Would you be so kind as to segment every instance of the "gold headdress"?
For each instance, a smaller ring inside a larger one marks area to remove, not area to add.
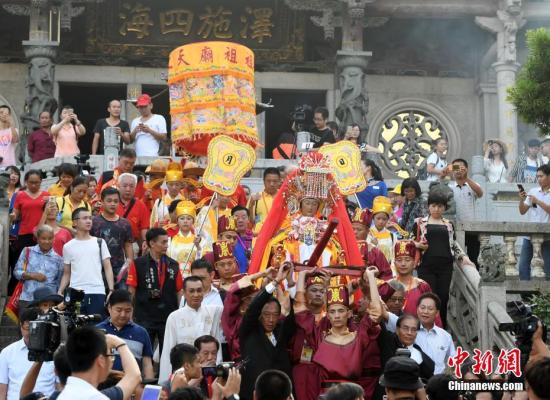
[[[332,211],[332,207],[336,199],[339,195],[335,181],[330,171],[330,159],[318,152],[309,152],[302,156],[298,166],[298,170],[289,178],[287,191],[283,194],[290,214],[293,214],[299,211],[301,201],[306,198],[313,198],[319,200],[327,217]]]

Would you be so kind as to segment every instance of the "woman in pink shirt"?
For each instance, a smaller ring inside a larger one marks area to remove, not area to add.
[[[19,140],[19,135],[11,116],[11,111],[9,107],[5,105],[0,105],[0,166],[9,166],[17,164],[15,154],[15,147]]]
[[[80,151],[78,147],[78,137],[85,135],[86,129],[78,119],[77,115],[74,112],[73,106],[65,105],[61,112],[61,121],[51,127],[51,132],[56,146],[55,157],[74,156],[80,154]]]

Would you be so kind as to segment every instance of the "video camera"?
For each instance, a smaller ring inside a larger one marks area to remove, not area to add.
[[[310,125],[305,122],[311,121],[313,117],[313,108],[305,103],[301,105],[296,105],[294,109],[290,114],[290,120],[294,123],[296,132],[306,131],[310,131]]]
[[[244,370],[245,367],[248,362],[248,359],[246,359],[236,363],[234,362],[223,362],[214,367],[202,367],[202,374],[205,378],[210,376],[216,378],[220,378],[227,379],[231,368],[235,368],[240,371]]]
[[[88,160],[90,159],[90,155],[85,154],[82,154],[74,156],[78,170],[78,174],[86,176],[93,175],[95,169],[89,164]]]
[[[542,339],[545,343],[547,339],[547,328],[541,320],[532,313],[532,305],[525,304],[521,301],[506,302],[507,312],[514,322],[510,323],[503,323],[499,324],[499,331],[508,332],[515,336],[515,343],[520,351],[520,363],[522,374],[523,375],[525,371],[525,367],[529,358],[533,342],[533,336],[538,327],[539,320],[543,326]]]
[[[76,304],[84,299],[84,291],[71,288],[67,288],[64,293],[64,300],[65,310],[61,311],[55,308],[50,309],[47,313],[39,316],[37,320],[30,322],[30,326],[29,345],[28,360],[41,362],[52,361],[54,353],[61,343],[66,341],[68,336],[75,328],[90,324],[94,324],[101,321],[102,317],[98,314],[92,315],[78,315],[76,312]]]

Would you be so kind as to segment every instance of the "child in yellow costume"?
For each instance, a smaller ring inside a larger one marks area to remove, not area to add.
[[[170,222],[170,218],[168,209],[173,200],[183,199],[183,195],[181,193],[183,186],[183,174],[181,165],[177,163],[170,163],[165,174],[165,181],[167,188],[166,193],[160,198],[155,201],[151,212],[150,221],[150,227],[161,227]]]
[[[387,227],[388,222],[392,214],[393,208],[390,199],[384,196],[378,196],[374,199],[372,212],[373,218],[373,224],[370,229],[367,239],[368,242],[379,249],[384,255],[392,267],[392,270],[395,277],[395,272],[393,263],[394,259],[394,245],[397,240],[395,236]]]
[[[190,275],[190,264],[196,259],[201,257],[202,249],[201,237],[195,235],[193,227],[196,217],[195,204],[184,200],[179,202],[176,208],[177,222],[179,229],[178,233],[171,238],[167,252],[168,256],[178,261],[182,275],[185,277]]]

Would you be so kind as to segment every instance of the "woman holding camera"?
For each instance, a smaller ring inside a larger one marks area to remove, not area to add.
[[[487,180],[492,183],[503,183],[507,182],[507,174],[508,164],[506,158],[506,145],[501,141],[497,139],[490,139],[484,146],[484,167]]]
[[[86,134],[86,129],[78,119],[77,115],[74,112],[73,106],[65,105],[61,112],[61,120],[58,124],[54,124],[51,128],[51,133],[56,145],[55,157],[71,157],[80,154],[80,151],[78,147],[78,138]]]

